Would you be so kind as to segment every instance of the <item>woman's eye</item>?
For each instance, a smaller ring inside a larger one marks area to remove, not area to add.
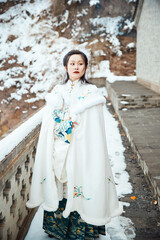
[[[74,66],[76,64],[74,63],[70,63],[70,65]],[[80,66],[84,64],[82,63],[77,64],[80,65]]]

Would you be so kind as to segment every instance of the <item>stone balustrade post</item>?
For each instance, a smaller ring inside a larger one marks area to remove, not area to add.
[[[28,209],[26,206],[26,202],[29,198],[29,194],[32,175],[35,156],[39,134],[40,128],[40,123],[3,159],[0,163],[0,240],[23,240],[29,228],[32,219],[37,209]]]

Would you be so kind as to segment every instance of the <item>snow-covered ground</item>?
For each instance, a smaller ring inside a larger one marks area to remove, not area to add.
[[[106,106],[104,106],[105,110],[105,118],[106,136],[108,148],[109,157],[114,177],[116,184],[118,197],[122,197],[126,194],[132,193],[132,187],[129,181],[129,176],[125,169],[126,168],[125,159],[123,154],[124,150],[122,143],[121,136],[118,129],[118,123],[111,114],[108,110]],[[133,240],[135,237],[135,232],[133,224],[131,220],[126,217],[120,216],[112,219],[110,223],[106,225],[106,229],[107,233],[106,237],[101,237],[101,239],[106,240]],[[43,210],[40,206],[31,224],[31,226],[25,239],[26,240],[49,240],[50,238],[44,232],[42,228],[43,218]],[[100,89],[103,95],[107,96],[106,90],[103,88]],[[129,206],[129,203],[123,202],[123,205]]]

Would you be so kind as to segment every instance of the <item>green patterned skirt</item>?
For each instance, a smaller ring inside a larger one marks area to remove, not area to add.
[[[59,202],[59,207],[57,211],[53,212],[44,211],[43,226],[43,228],[48,235],[57,239],[63,240],[67,239],[70,240],[74,239],[83,240],[94,240],[95,238],[99,238],[99,234],[105,235],[105,225],[101,226],[96,226],[89,224],[88,224],[82,220],[78,212],[77,211],[71,212],[68,218],[63,218],[62,213],[65,208],[66,202],[67,201],[64,197],[63,200]]]

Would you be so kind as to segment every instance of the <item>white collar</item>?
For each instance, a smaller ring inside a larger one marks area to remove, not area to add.
[[[70,78],[67,82],[68,87],[69,86],[73,85],[71,86],[77,86],[81,85],[81,80],[80,79],[73,81],[70,80]]]

